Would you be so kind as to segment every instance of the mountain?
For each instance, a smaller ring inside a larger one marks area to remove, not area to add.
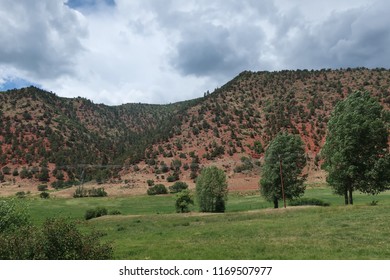
[[[271,72],[243,72],[222,87],[209,94],[200,102],[187,110],[187,116],[176,130],[175,135],[166,141],[154,146],[147,156],[169,163],[173,159],[180,159],[183,166],[194,164],[194,157],[199,157],[195,160],[198,164],[207,165],[211,161],[215,164],[219,164],[230,174],[253,170],[256,165],[256,159],[262,159],[263,153],[269,143],[278,132],[285,131],[300,135],[305,144],[308,160],[307,173],[319,172],[321,163],[319,152],[325,140],[327,121],[336,103],[344,98],[350,93],[357,90],[367,91],[377,98],[388,111],[390,104],[390,70],[378,69],[371,70],[363,68],[353,69],[310,71],[306,70]]]
[[[181,176],[194,178],[202,165],[221,163],[226,171],[238,173],[249,171],[258,166],[267,145],[279,131],[287,131],[300,135],[305,143],[309,164],[306,171],[310,172],[320,169],[320,159],[318,154],[324,142],[327,122],[335,104],[355,90],[369,91],[388,110],[390,106],[390,71],[385,69],[349,69],[308,71],[306,70],[271,72],[243,72],[223,86],[205,94],[203,98],[166,105],[130,104],[115,106],[96,104],[84,98],[63,98],[34,87],[0,92],[0,166],[9,177],[16,170],[20,172],[24,167],[30,171],[35,167],[36,178],[45,167],[56,177],[72,179],[80,173],[80,164],[91,164],[102,167],[111,166],[110,171],[104,171],[104,177],[115,176],[126,165],[138,163],[149,173],[161,174],[165,173],[174,180]],[[90,172],[88,179],[96,178],[102,172]]]
[[[63,98],[34,87],[29,87],[18,90],[11,90],[0,93],[0,167],[10,166],[14,168],[25,166],[46,166],[51,164],[63,169],[79,164],[121,165],[126,162],[131,163],[137,162],[144,157],[144,152],[147,146],[157,141],[162,141],[170,137],[172,127],[180,122],[180,117],[183,111],[200,101],[194,100],[167,105],[127,104],[119,106],[108,106],[101,104],[96,104],[84,98]]]

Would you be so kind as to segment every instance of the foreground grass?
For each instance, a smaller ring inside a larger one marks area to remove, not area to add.
[[[92,222],[96,227],[106,233],[105,240],[113,242],[115,257],[119,259],[390,259],[389,237],[390,231],[390,207],[344,207],[323,208],[317,207],[285,210],[219,214],[206,216],[160,215],[153,215],[129,218],[107,218],[97,219]]]
[[[176,214],[173,206],[174,196],[157,196],[153,197],[143,196],[119,198],[52,199],[48,200],[35,199],[29,200],[29,207],[34,223],[40,224],[47,217],[59,216],[82,220],[86,209],[102,205],[109,210],[119,210],[124,215],[114,216],[107,216],[81,223],[80,227],[87,228],[93,227],[103,233],[103,240],[112,244],[115,259],[390,259],[390,192],[383,193],[374,199],[379,200],[378,206],[370,206],[373,197],[355,194],[355,206],[343,206],[343,198],[333,195],[329,188],[321,186],[307,189],[305,197],[316,198],[331,203],[331,207],[290,207],[286,209],[271,209],[272,205],[262,199],[257,193],[249,194],[230,194],[227,206],[227,212],[223,214],[206,214],[194,212],[190,214]]]

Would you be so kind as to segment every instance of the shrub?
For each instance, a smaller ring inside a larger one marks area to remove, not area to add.
[[[0,233],[7,231],[11,231],[23,226],[29,225],[29,218],[24,205],[22,202],[12,199],[8,199],[6,200],[0,200]]]
[[[30,173],[26,167],[23,167],[19,175],[21,179],[30,178],[28,179],[32,178],[32,176],[31,171]]]
[[[17,168],[16,167],[13,171],[12,175],[15,176],[13,177],[19,176],[19,172]]]
[[[11,169],[10,167],[6,166],[5,166],[2,168],[3,174],[8,175],[10,175]]]
[[[101,244],[100,239],[101,235],[97,232],[85,233],[78,230],[75,222],[61,219],[47,219],[41,228],[30,226],[21,227],[16,231],[0,235],[0,259],[7,260],[31,260],[35,259],[48,260],[99,260],[112,258],[112,247],[107,244]]]
[[[188,189],[188,184],[187,184],[184,182],[176,182],[175,184],[169,187],[170,194],[171,193],[177,193],[182,191],[186,189]]]
[[[121,215],[122,213],[118,210],[113,210],[109,212],[109,215]]]
[[[154,180],[149,179],[148,181],[147,179],[147,183],[149,187],[153,186],[154,184]]]
[[[147,194],[150,195],[156,195],[163,194],[167,194],[168,192],[167,188],[162,184],[158,184],[151,187],[147,190]]]
[[[48,199],[50,196],[51,195],[47,192],[44,191],[40,193],[40,198],[44,199]]]
[[[289,201],[289,205],[292,206],[310,205],[325,206],[330,206],[330,203],[325,202],[319,199],[311,198],[302,198],[298,199]]]
[[[43,185],[38,185],[37,187],[38,191],[46,191],[48,188],[49,187],[45,184],[41,184]]]
[[[193,206],[194,202],[193,199],[188,190],[184,190],[178,193],[177,192],[175,206],[177,212],[180,213],[186,213],[190,211],[189,208],[189,207],[192,203]]]
[[[169,175],[167,178],[167,182],[175,182],[176,180],[176,176],[172,175]]]
[[[105,188],[96,188],[98,189],[93,188],[89,190],[88,191],[88,196],[91,197],[103,197],[107,196],[107,192],[103,189]]]
[[[107,209],[103,207],[98,207],[91,209],[87,209],[84,216],[86,220],[103,216],[107,215],[108,213]]]
[[[20,191],[15,194],[17,196],[15,197],[21,198],[25,198],[26,194],[24,191]]]
[[[76,189],[73,195],[74,198],[86,197],[87,196],[87,192],[86,189],[83,188],[83,187],[80,187],[76,188]]]
[[[107,196],[107,192],[103,189],[105,188],[99,188],[95,189],[95,188],[90,189],[86,189],[82,187],[78,187],[75,191],[73,195],[74,198],[89,197],[103,197]]]

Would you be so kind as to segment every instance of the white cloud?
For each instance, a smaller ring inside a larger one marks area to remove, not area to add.
[[[42,1],[22,1],[0,0],[0,41],[3,45],[0,49],[0,60],[2,67],[6,66],[26,77],[30,79],[54,79],[65,74],[71,74],[78,54],[83,50],[79,39],[86,35],[86,30],[81,16],[78,12],[69,9],[62,4],[62,1],[52,1],[48,0]]]
[[[255,0],[235,1],[231,0],[201,1],[155,0],[131,1],[121,0],[111,1],[103,0],[89,1],[85,6],[76,0],[70,5],[65,5],[62,0],[20,1],[0,0],[0,81],[0,85],[13,78],[28,80],[62,96],[80,96],[108,104],[119,104],[129,102],[166,103],[202,96],[204,91],[212,90],[226,82],[243,70],[278,70],[282,69],[344,67],[353,66],[390,67],[388,47],[390,41],[388,13],[390,7],[385,0],[373,2],[366,0],[347,1],[331,0],[324,2],[305,0],[292,1],[284,0],[259,1]]]

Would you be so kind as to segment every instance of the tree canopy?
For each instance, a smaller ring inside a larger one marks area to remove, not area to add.
[[[200,209],[203,212],[225,212],[225,203],[227,199],[227,195],[228,193],[226,176],[223,170],[221,170],[214,166],[203,168],[201,173],[198,177],[196,181],[196,192],[199,203]]]
[[[324,167],[328,173],[327,181],[333,188],[336,194],[344,195],[345,199],[345,204],[353,204],[353,199],[352,194],[355,189],[365,193],[374,195],[387,189],[390,183],[390,160],[388,144],[388,139],[389,135],[385,117],[386,113],[378,102],[366,92],[360,92],[358,91],[348,96],[345,100],[338,103],[335,108],[328,123],[328,131],[325,144],[322,151],[322,155],[324,158]]]
[[[274,207],[278,209],[278,201],[282,199],[281,173],[280,170],[282,164],[282,174],[284,186],[285,199],[292,199],[301,196],[304,192],[305,188],[303,184],[307,176],[301,174],[306,163],[306,158],[305,154],[304,143],[298,135],[293,135],[285,133],[279,133],[271,142],[265,154],[265,158],[260,183],[260,190],[263,197],[267,200],[274,203]]]

